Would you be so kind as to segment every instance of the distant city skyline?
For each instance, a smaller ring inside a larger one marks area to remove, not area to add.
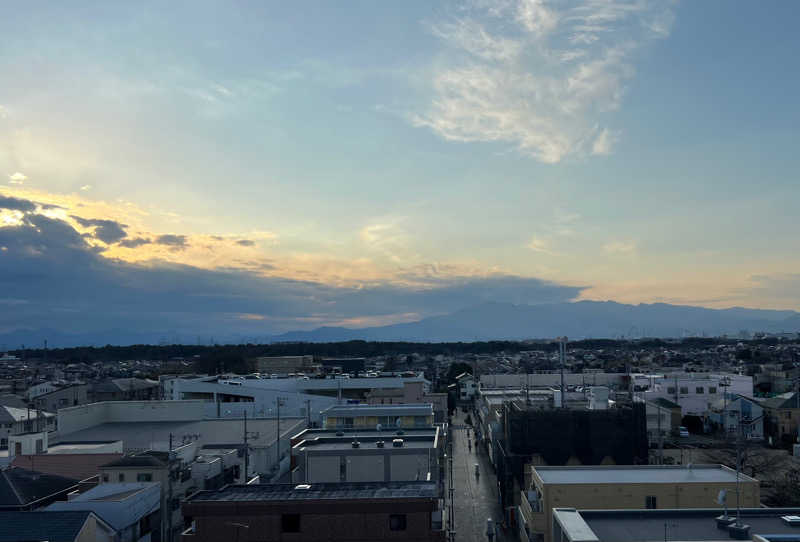
[[[792,2],[731,4],[724,2],[478,0],[466,3],[248,2],[18,4],[0,18],[0,303],[0,333],[42,327],[77,333],[116,328],[149,331],[159,327],[206,334],[219,329],[268,334],[326,326],[365,327],[414,321],[490,302],[533,304],[583,300],[800,310],[800,244],[798,226],[800,153],[796,150],[800,77],[793,68],[800,38],[795,28],[800,6]]]

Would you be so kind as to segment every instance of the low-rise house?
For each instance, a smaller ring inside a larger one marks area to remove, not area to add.
[[[764,436],[764,410],[761,404],[750,398],[742,396],[731,396],[712,405],[709,419],[729,435],[736,435],[741,429],[743,437],[754,440],[762,440]]]
[[[159,382],[150,380],[135,378],[117,378],[93,383],[90,390],[90,396],[91,402],[114,401],[125,401],[148,400],[157,399],[159,392]]]
[[[41,431],[51,431],[55,430],[56,415],[54,414],[33,409],[24,409],[7,406],[0,406],[0,446],[8,446],[8,442],[9,436]]]
[[[789,392],[767,399],[761,400],[760,404],[764,408],[767,418],[767,435],[773,438],[773,442],[787,444],[797,441],[800,437],[798,430],[800,423],[800,395],[796,392]]]
[[[88,396],[89,386],[85,384],[70,384],[57,387],[47,392],[41,393],[31,399],[31,403],[34,408],[50,412],[55,414],[59,409],[86,404],[88,401]]]
[[[154,533],[159,533],[161,521],[160,516],[161,494],[160,483],[109,483],[97,486],[66,501],[55,502],[46,508],[46,512],[89,511],[101,518],[113,529],[113,542],[150,542]]]

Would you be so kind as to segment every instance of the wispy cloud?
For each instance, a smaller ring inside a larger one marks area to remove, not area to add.
[[[9,175],[9,180],[10,184],[14,184],[19,185],[23,184],[24,182],[27,178],[27,176],[20,172],[16,172],[13,174]]]
[[[637,244],[632,241],[614,241],[605,244],[602,248],[606,252],[612,254],[625,254],[634,252],[637,248]]]
[[[526,247],[536,252],[545,253],[550,253],[550,243],[548,240],[537,237],[533,237]]]
[[[645,0],[589,0],[581,2],[551,3],[540,0],[506,0],[489,6],[479,2],[448,21],[432,24],[432,32],[443,40],[448,47],[444,62],[439,61],[432,80],[433,98],[430,107],[423,113],[412,115],[413,124],[427,127],[447,140],[466,142],[499,142],[513,144],[523,153],[545,163],[555,163],[572,154],[609,154],[618,134],[604,125],[605,114],[619,108],[626,83],[634,74],[635,54],[649,41],[669,35],[673,17],[670,3]]]

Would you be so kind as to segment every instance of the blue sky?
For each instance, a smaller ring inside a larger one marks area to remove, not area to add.
[[[106,263],[159,272],[179,266],[193,272],[244,273],[270,291],[276,284],[311,284],[327,293],[390,289],[418,300],[401,308],[332,301],[279,315],[274,307],[225,308],[226,313],[278,330],[326,324],[358,325],[408,320],[452,309],[415,294],[473,285],[482,300],[525,302],[553,301],[538,286],[548,283],[564,298],[796,309],[800,306],[800,243],[797,237],[799,78],[795,65],[800,38],[792,25],[800,9],[795,3],[480,0],[470,3],[390,2],[328,2],[23,3],[5,11],[0,27],[0,197],[36,202],[35,210],[0,208],[0,235],[17,241],[36,229],[32,215],[61,221],[83,237],[86,246],[70,245]],[[0,253],[10,303],[29,303],[16,276],[40,250],[17,242]],[[97,232],[97,219],[123,224],[127,242]],[[64,236],[39,240],[39,248],[65,242],[69,235]],[[157,242],[168,234],[181,243]]]

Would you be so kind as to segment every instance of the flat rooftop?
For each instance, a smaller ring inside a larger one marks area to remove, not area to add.
[[[347,482],[345,483],[290,484],[279,484],[229,485],[218,490],[200,491],[189,497],[186,502],[247,502],[315,500],[341,500],[345,499],[356,500],[425,498],[430,499],[438,498],[437,482]]]
[[[424,403],[422,404],[371,405],[334,405],[323,411],[324,415],[330,417],[350,417],[373,416],[433,416],[433,407],[431,403]]]
[[[660,466],[656,465],[638,466],[567,466],[563,467],[553,466],[532,467],[545,484],[618,484],[641,483],[663,483],[668,484],[683,483],[736,483],[736,471],[721,465],[711,465],[675,466]],[[739,480],[747,482],[755,482],[753,478],[740,473]]]
[[[360,444],[358,448],[353,448],[352,443],[356,439],[344,437],[340,437],[337,439],[304,440],[295,447],[302,448],[312,449],[316,451],[339,450],[389,450],[387,451],[402,449],[429,449],[435,447],[437,441],[432,437],[418,437],[411,439],[404,438],[406,436],[395,436],[393,438],[403,438],[403,447],[394,448],[392,444],[392,438],[378,439],[374,438],[361,439],[357,439]],[[376,447],[376,440],[381,440],[385,443],[383,448]]]
[[[342,432],[344,437],[352,437],[357,436],[370,439],[385,439],[412,437],[432,437],[436,435],[438,431],[438,427],[425,427],[423,428],[402,428],[402,434],[398,434],[398,429],[388,429],[379,431],[374,428],[358,428],[356,431],[351,428],[343,429],[306,429],[297,434],[293,438],[309,440],[331,438],[343,438],[336,435],[337,432]]]
[[[695,509],[673,510],[657,510],[580,511],[579,514],[599,542],[641,542],[663,538],[664,525],[667,524],[667,536],[668,540],[693,541],[708,541],[731,540],[726,531],[718,529],[714,518],[722,514],[720,509]],[[780,517],[788,515],[800,515],[800,508],[766,509],[742,509],[741,522],[750,526],[749,540],[755,535],[774,540],[795,541],[800,540],[800,527],[788,525]],[[735,507],[729,510],[729,515],[735,518]],[[788,539],[786,535],[795,535]],[[781,537],[772,538],[775,534]]]

